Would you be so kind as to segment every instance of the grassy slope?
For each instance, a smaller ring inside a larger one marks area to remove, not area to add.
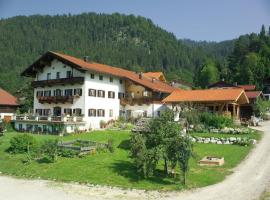
[[[129,156],[129,152],[126,147],[127,147],[129,136],[129,132],[125,131],[120,132],[110,131],[97,131],[92,133],[70,136],[59,139],[68,140],[79,138],[105,142],[110,138],[114,138],[114,145],[116,148],[114,153],[99,153],[95,155],[90,155],[83,158],[61,158],[55,163],[50,164],[34,162],[25,166],[21,161],[26,157],[23,155],[11,155],[5,152],[9,145],[9,139],[17,133],[7,133],[4,137],[0,137],[0,171],[5,174],[13,175],[21,177],[40,177],[44,179],[54,179],[64,181],[75,181],[85,183],[89,183],[119,186],[129,188],[156,189],[162,190],[183,189],[178,177],[177,179],[164,177],[162,171],[163,167],[161,162],[154,178],[146,179],[139,179],[136,171]],[[224,179],[226,175],[230,173],[230,169],[236,166],[248,153],[252,147],[244,147],[233,145],[195,144],[194,149],[197,155],[195,159],[192,159],[190,172],[188,176],[188,188],[204,186],[218,182]],[[205,155],[221,156],[225,157],[225,165],[221,167],[203,167],[197,165],[197,161]],[[52,138],[57,136],[34,136],[41,140]]]

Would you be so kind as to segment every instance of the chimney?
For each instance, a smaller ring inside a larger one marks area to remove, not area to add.
[[[236,86],[239,84],[236,82],[233,84]]]
[[[86,62],[88,62],[88,60],[89,56],[84,56],[83,60]]]
[[[142,78],[143,75],[141,71],[139,74],[139,79],[143,79]]]
[[[220,80],[223,82],[226,80],[223,78]]]
[[[153,83],[157,80],[155,78],[152,78],[152,83]]]

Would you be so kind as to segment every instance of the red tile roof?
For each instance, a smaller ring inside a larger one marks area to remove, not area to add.
[[[25,70],[22,74],[23,75],[27,75],[27,74],[36,63],[45,56],[48,55],[52,56],[60,60],[61,61],[67,61],[71,64],[82,70],[92,71],[96,71],[96,72],[108,74],[128,79],[136,83],[144,86],[147,88],[152,89],[152,90],[166,93],[170,93],[176,89],[170,85],[158,80],[153,81],[147,77],[142,76],[140,79],[139,74],[138,74],[134,72],[120,68],[114,67],[108,65],[92,62],[87,62],[81,59],[76,58],[71,56],[58,53],[49,51],[45,54],[37,61]]]
[[[256,86],[254,85],[238,85],[238,87],[242,88],[246,91],[249,91],[257,89],[256,88]]]
[[[225,102],[229,101],[236,102],[242,95],[243,97],[244,102],[248,103],[249,102],[247,97],[243,89],[207,89],[205,90],[189,90],[183,91],[185,90],[179,91],[175,91],[163,100],[163,102],[169,103],[170,102],[216,102],[221,101]]]
[[[0,105],[16,106],[18,106],[16,97],[13,96],[9,93],[1,88],[0,89]]]
[[[262,91],[247,91],[245,92],[247,96],[249,99],[253,99],[259,97],[262,93]]]

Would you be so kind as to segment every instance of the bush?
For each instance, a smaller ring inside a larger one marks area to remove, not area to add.
[[[68,158],[72,158],[78,155],[78,152],[74,150],[62,148],[63,149],[59,149],[58,154],[59,156]]]
[[[112,153],[114,152],[113,139],[109,139],[108,142],[108,146],[107,146],[109,151]]]
[[[186,120],[189,125],[197,125],[199,122],[199,113],[198,111],[194,109],[195,110],[191,110],[185,111],[183,112],[180,117],[183,118],[187,119]]]
[[[57,160],[58,148],[58,140],[46,140],[43,144],[41,148],[43,154],[45,159],[50,162],[55,162]]]
[[[38,151],[38,147],[39,145],[37,141],[32,135],[26,134],[20,135],[22,134],[19,134],[10,139],[10,143],[9,152],[14,153],[21,153],[32,152],[36,152]]]
[[[230,117],[220,115],[207,112],[204,112],[199,115],[200,122],[204,124],[205,126],[210,127],[220,128],[229,127],[233,126],[233,119]]]

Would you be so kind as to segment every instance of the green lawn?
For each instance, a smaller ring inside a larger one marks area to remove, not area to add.
[[[128,146],[129,142],[130,132],[126,131],[94,131],[94,132],[64,137],[53,136],[35,135],[38,140],[42,140],[57,137],[61,140],[70,140],[78,138],[83,139],[87,139],[95,141],[106,142],[112,137],[114,141],[115,151],[114,153],[105,152],[94,155],[89,155],[82,158],[59,158],[56,163],[39,163],[35,161],[30,164],[23,164],[22,160],[25,158],[25,155],[11,155],[5,151],[9,146],[9,142],[10,138],[19,133],[8,133],[4,136],[0,138],[0,170],[3,174],[7,174],[22,177],[49,179],[55,179],[61,181],[74,181],[82,183],[90,183],[97,184],[118,186],[126,188],[154,189],[163,190],[177,190],[185,188],[181,184],[178,176],[177,179],[164,177],[162,172],[163,166],[160,162],[159,168],[153,178],[147,179],[140,179],[129,156]],[[191,162],[191,168],[188,177],[188,188],[201,187],[221,181],[230,173],[232,168],[236,166],[248,153],[252,147],[245,147],[234,145],[195,144],[194,150],[197,156]],[[225,165],[221,167],[212,167],[198,166],[197,161],[205,155],[217,156],[221,156],[225,158]]]

